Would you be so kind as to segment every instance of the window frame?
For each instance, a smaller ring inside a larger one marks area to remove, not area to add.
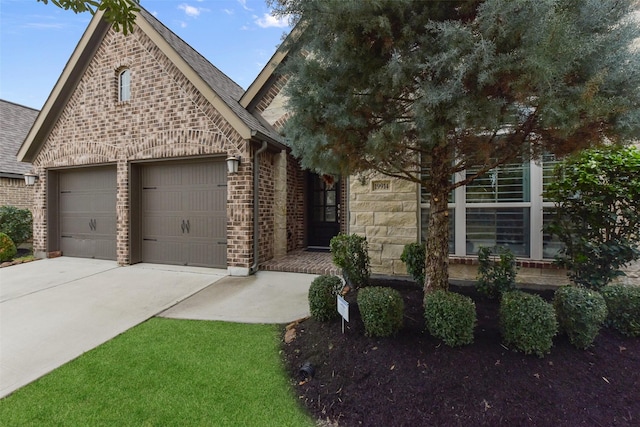
[[[125,67],[118,70],[117,77],[118,102],[130,102],[131,98],[131,71],[129,67]]]
[[[523,192],[527,201],[512,201],[506,202],[497,200],[490,202],[467,202],[466,186],[461,186],[455,189],[448,205],[449,210],[454,212],[450,217],[454,222],[453,251],[449,255],[458,256],[477,256],[472,253],[467,253],[467,209],[472,208],[498,209],[505,208],[520,208],[529,209],[529,257],[519,256],[519,258],[534,260],[548,260],[553,258],[544,257],[544,243],[543,224],[544,212],[553,207],[553,202],[545,201],[543,197],[544,186],[545,158],[538,161],[532,160],[523,163],[523,170],[528,166],[528,178],[523,176]],[[429,203],[424,196],[424,192],[422,188],[419,192],[420,222],[420,235],[422,240],[424,236],[424,231],[422,226],[425,222],[423,217],[429,208]],[[457,183],[466,178],[466,171],[456,173],[455,179]],[[556,160],[552,158],[551,163],[555,164]]]

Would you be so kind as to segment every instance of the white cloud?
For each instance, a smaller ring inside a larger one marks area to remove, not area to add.
[[[183,3],[183,4],[179,5],[177,9],[183,10],[187,16],[192,17],[197,17],[202,13],[200,12],[206,11],[206,9],[200,8]]]
[[[288,27],[288,18],[286,17],[277,18],[267,13],[265,13],[262,18],[256,18],[255,23],[262,28],[272,28],[270,27],[283,28]]]
[[[233,15],[234,13],[235,12],[231,9],[223,9],[223,12],[227,14],[228,15]]]
[[[247,0],[237,0],[238,2],[245,10],[251,11],[254,9],[249,8],[246,3],[247,3]]]
[[[26,28],[35,29],[45,30],[54,29],[61,29],[65,28],[65,25],[61,23],[44,23],[32,22],[31,23],[27,23],[23,26]]]

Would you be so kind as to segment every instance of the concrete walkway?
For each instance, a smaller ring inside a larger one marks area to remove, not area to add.
[[[63,257],[32,262],[0,269],[0,398],[148,319],[161,313],[166,317],[247,322],[278,323],[290,321],[308,315],[307,291],[313,275],[267,272],[259,272],[257,276],[242,278],[227,277],[227,270],[145,264],[140,264],[128,267],[117,267],[115,262]]]
[[[264,271],[260,271],[249,277],[226,277],[160,314],[159,316],[180,319],[211,320],[218,320],[245,323],[287,323],[309,315],[308,294],[309,286],[316,275],[307,274]]]

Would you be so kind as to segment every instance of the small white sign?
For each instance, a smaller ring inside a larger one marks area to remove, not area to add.
[[[337,310],[344,320],[349,321],[349,304],[341,295],[337,295]]]

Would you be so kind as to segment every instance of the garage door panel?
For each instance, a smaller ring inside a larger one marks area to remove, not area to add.
[[[184,264],[182,246],[182,242],[178,241],[172,241],[168,239],[158,240],[148,238],[143,240],[142,248],[145,262],[156,263],[161,263],[159,264],[167,263],[167,260],[174,260],[173,264]]]
[[[142,255],[143,261],[216,267],[226,267],[226,165],[222,162],[194,162],[190,163],[160,164],[145,166],[141,175],[142,183],[142,236],[143,242]],[[158,247],[164,245],[163,249]]]
[[[97,168],[83,168],[59,172],[59,213],[60,249],[65,256],[70,256],[116,260],[116,234],[117,230],[116,203],[116,167],[99,167]]]
[[[180,215],[162,215],[148,214],[143,222],[142,229],[144,238],[152,238],[157,240],[164,238],[176,238],[181,237],[183,233],[181,228]]]

